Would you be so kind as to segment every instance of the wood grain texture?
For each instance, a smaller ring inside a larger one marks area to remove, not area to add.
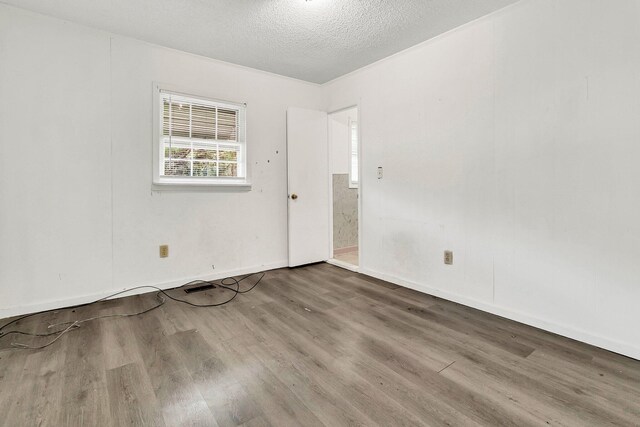
[[[37,345],[48,339],[13,336],[0,339],[0,426],[47,425],[58,426],[183,425],[206,426],[448,426],[452,425],[511,426],[547,425],[570,426],[640,426],[640,362],[505,319],[326,264],[298,268],[269,271],[259,286],[227,305],[215,308],[195,308],[170,301],[159,309],[137,317],[103,319],[85,323],[80,329],[69,332],[52,346],[42,350],[19,350],[9,347],[12,340]],[[20,330],[45,333],[49,324],[113,313],[134,312],[152,306],[157,301],[153,293],[110,301],[78,309],[45,313],[17,323]],[[224,300],[228,291],[217,289],[188,296],[178,289],[171,292],[199,303]]]

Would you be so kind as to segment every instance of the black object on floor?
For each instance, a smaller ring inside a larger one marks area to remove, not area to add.
[[[187,288],[184,290],[186,293],[190,293],[201,292],[207,290],[213,289],[217,287],[212,284],[203,284],[203,285],[191,287],[192,288]]]

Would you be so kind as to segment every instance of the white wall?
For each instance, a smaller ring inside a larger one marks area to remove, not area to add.
[[[640,1],[527,0],[326,85],[329,110],[359,103],[362,146],[362,201],[363,211],[361,265],[364,272],[640,358],[640,243],[640,9]],[[455,265],[445,266],[442,260],[444,249],[454,250]],[[384,166],[384,179],[376,179],[376,167]]]
[[[218,277],[233,273],[286,265],[287,254],[286,213],[286,162],[285,111],[288,106],[323,108],[322,90],[319,86],[146,44],[0,4],[0,234],[0,317],[90,300],[122,288],[145,284],[170,286],[195,278]],[[152,191],[152,84],[154,80],[248,104],[248,152],[253,184],[251,192],[197,191]],[[170,258],[158,258],[158,244],[170,244]]]

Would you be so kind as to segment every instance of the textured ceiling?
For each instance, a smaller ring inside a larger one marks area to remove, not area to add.
[[[229,62],[318,83],[322,83],[364,66],[515,2],[518,0],[57,0],[0,0],[5,3],[157,44]]]

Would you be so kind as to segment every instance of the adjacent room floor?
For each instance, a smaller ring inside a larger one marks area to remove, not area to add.
[[[103,319],[86,323],[46,349],[34,351],[9,348],[12,341],[35,344],[48,338],[5,337],[0,340],[0,426],[42,425],[154,425],[260,426],[425,425],[575,425],[637,425],[640,418],[640,362],[498,317],[325,264],[271,271],[254,290],[221,307],[202,309],[169,302],[158,309],[136,317]],[[155,294],[144,294],[72,310],[48,313],[19,323],[19,329],[46,333],[49,323],[113,313],[139,311],[156,303]],[[218,289],[188,296],[199,302],[225,298]]]
[[[355,267],[359,267],[359,255],[358,248],[354,247],[344,251],[334,251],[334,259],[351,265]]]

